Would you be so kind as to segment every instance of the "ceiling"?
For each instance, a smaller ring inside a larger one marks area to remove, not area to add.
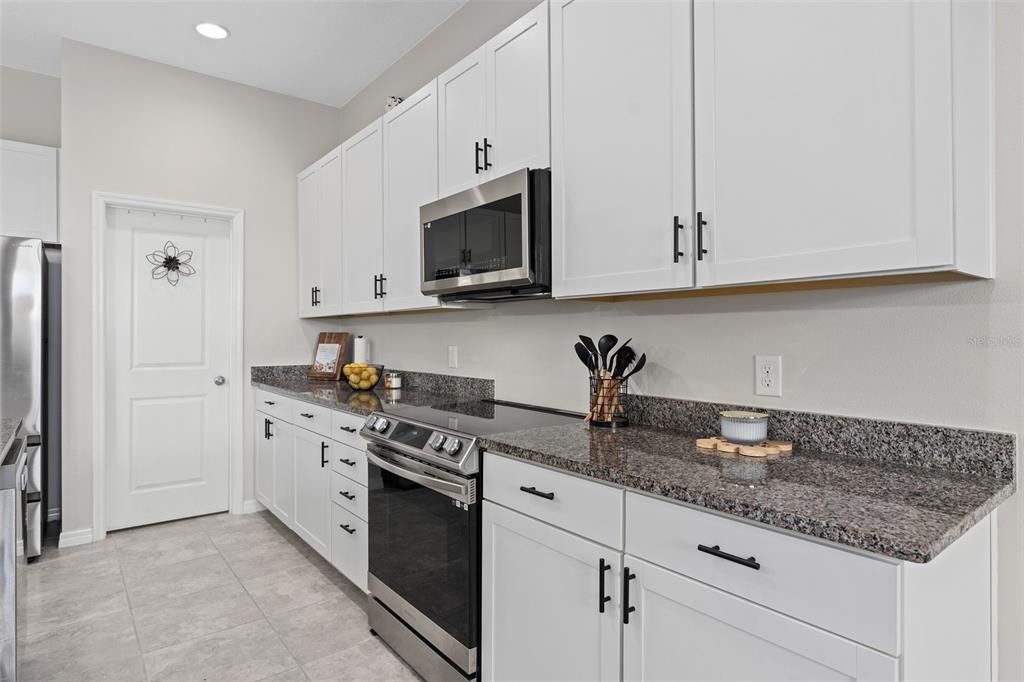
[[[60,40],[64,37],[232,81],[333,106],[340,107],[464,4],[466,0],[242,0],[211,2],[145,0],[94,1],[0,0],[0,64],[11,67],[60,77]],[[193,26],[204,21],[219,23],[232,31],[228,39],[216,41],[198,36]]]

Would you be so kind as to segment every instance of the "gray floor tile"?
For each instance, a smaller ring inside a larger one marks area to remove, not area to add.
[[[259,512],[257,513],[236,514],[226,513],[213,514],[199,517],[199,521],[204,528],[209,532],[226,529],[231,527],[240,528],[250,525],[256,525],[269,524],[269,519],[273,516],[268,512]]]
[[[258,523],[249,524],[242,526],[228,526],[224,528],[209,530],[209,537],[221,552],[236,550],[258,545],[287,541],[280,531],[262,520]]]
[[[143,653],[152,651],[263,619],[263,614],[239,583],[213,588],[145,606],[132,609],[138,639]]]
[[[151,681],[184,681],[207,680],[221,682],[253,682],[284,671],[293,669],[297,664],[269,624],[264,620],[258,621],[145,654],[144,658],[147,672]]]
[[[339,595],[339,589],[319,573],[316,569],[307,565],[302,567],[243,581],[243,585],[263,612],[270,616],[286,611],[314,604]]]
[[[194,517],[179,520],[109,532],[108,537],[120,548],[140,542],[147,542],[157,538],[164,538],[176,535],[199,533],[206,534],[201,521],[201,517]]]
[[[283,539],[276,542],[223,551],[222,554],[238,578],[243,581],[289,570],[309,567],[310,561],[289,543]]]
[[[355,645],[372,636],[369,631],[366,615],[362,609],[345,596],[338,596],[309,606],[269,615],[268,619],[292,654],[300,664],[305,664]]]
[[[81,577],[69,578],[64,584],[44,590],[29,591],[25,604],[26,615],[24,626],[27,636],[34,637],[42,633],[70,624],[128,610],[128,602],[121,574],[117,574],[99,578]]]
[[[144,572],[125,574],[125,583],[132,608],[139,608],[172,598],[179,597],[215,587],[238,584],[238,579],[219,553],[195,559],[154,567]]]
[[[263,679],[259,682],[308,682],[308,678],[305,674],[301,667],[279,673]]]
[[[147,679],[129,611],[125,610],[119,613],[84,621],[56,629],[45,634],[28,640],[24,647],[22,666],[24,682],[83,682],[87,680],[109,680],[119,682],[130,682]]]
[[[375,636],[355,646],[317,660],[304,666],[305,673],[312,681],[363,682],[417,682],[420,678],[413,672],[389,649]]]
[[[136,575],[146,573],[156,567],[216,554],[217,550],[205,532],[190,531],[168,535],[155,535],[118,546],[118,554],[124,573]]]

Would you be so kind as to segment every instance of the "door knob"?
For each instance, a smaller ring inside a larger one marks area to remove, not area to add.
[[[218,376],[214,378],[214,384],[218,386],[220,386],[224,384],[226,380],[225,381],[225,377],[221,376]]]

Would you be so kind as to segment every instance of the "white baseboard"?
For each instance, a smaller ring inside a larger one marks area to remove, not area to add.
[[[261,503],[254,499],[244,500],[241,512],[239,513],[245,514],[259,512],[265,510],[265,508]]]
[[[61,531],[58,547],[63,548],[76,546],[86,544],[93,542],[93,531],[91,527],[72,531]]]
[[[48,510],[47,515],[47,521],[53,521],[57,520],[61,518],[61,507],[57,507]]]

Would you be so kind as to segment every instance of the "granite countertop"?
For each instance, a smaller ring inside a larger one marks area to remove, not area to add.
[[[5,456],[10,445],[13,441],[15,435],[21,423],[21,418],[0,418],[0,460]]]
[[[695,448],[694,437],[681,432],[645,426],[634,426],[614,431],[578,423],[492,435],[480,440],[485,449],[606,482],[894,558],[919,563],[928,562],[1015,492],[1014,479],[960,473],[823,453],[802,449],[789,455],[756,459]]]

